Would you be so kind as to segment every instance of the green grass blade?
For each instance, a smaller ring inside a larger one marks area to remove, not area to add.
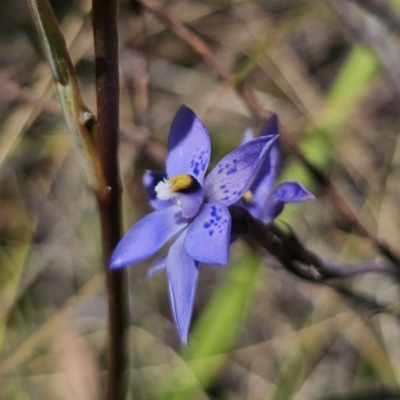
[[[68,52],[66,43],[52,8],[48,0],[29,0],[35,24],[39,33],[40,39],[53,75],[67,125],[73,137],[74,143],[79,152],[85,168],[90,185],[98,195],[104,194],[105,186],[105,181],[100,163],[98,157],[96,147],[96,141],[97,123],[94,115],[83,102],[76,76],[70,56]]]

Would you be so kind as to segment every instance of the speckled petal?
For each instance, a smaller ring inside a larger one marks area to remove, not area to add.
[[[231,152],[220,161],[207,176],[204,183],[205,194],[207,201],[212,202],[217,201],[226,205],[230,205],[237,201],[249,188],[254,181],[265,158],[277,138],[276,136],[264,136],[250,141]]]
[[[191,109],[183,105],[178,111],[172,123],[169,135],[168,144],[168,152],[166,164],[167,173],[169,177],[181,174],[188,174],[193,176],[202,184],[207,167],[210,159],[211,145],[208,131],[202,122]]]
[[[188,335],[192,313],[199,273],[198,263],[188,256],[184,249],[184,242],[187,232],[185,229],[177,238],[172,245],[168,254],[167,263],[167,272],[170,285],[170,294],[172,309],[175,321],[181,341],[186,344],[188,343]]]
[[[126,266],[129,264],[137,262],[142,260],[153,254],[157,251],[175,234],[187,226],[188,222],[183,218],[180,206],[172,206],[162,210],[152,212],[135,224],[122,239],[117,246],[114,251],[110,261],[110,268],[114,269]]]
[[[284,182],[276,187],[271,194],[266,207],[262,215],[262,219],[265,223],[269,223],[273,221],[282,211],[286,203],[297,203],[305,201],[315,199],[314,195],[309,192],[305,189],[299,183],[295,182]]]
[[[222,265],[227,265],[229,258],[229,251],[231,235],[231,219],[229,211],[225,205],[218,203],[206,203],[199,214],[193,221],[188,228],[184,247],[188,255],[197,261],[204,263]]]
[[[161,181],[167,178],[167,174],[163,172],[155,171],[151,171],[147,170],[144,174],[142,180],[143,184],[146,188],[149,196],[149,201],[153,208],[157,210],[165,208],[175,204],[172,200],[161,200],[157,198],[157,194],[155,190],[155,186]]]

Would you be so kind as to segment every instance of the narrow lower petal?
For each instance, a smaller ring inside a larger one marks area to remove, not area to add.
[[[151,278],[156,275],[166,270],[167,264],[167,254],[164,254],[164,255],[160,257],[153,263],[149,269],[147,274],[147,278]]]
[[[315,199],[314,195],[307,191],[303,186],[296,182],[284,182],[276,187],[271,194],[268,200],[267,205],[262,215],[262,219],[265,223],[269,223],[273,221],[282,211],[286,203],[297,203],[305,201]]]
[[[229,211],[227,207],[220,203],[206,203],[203,207],[200,213],[189,226],[184,245],[186,251],[188,255],[197,261],[208,264],[227,265],[229,258],[229,251],[231,236],[231,219]]]
[[[183,218],[180,206],[172,206],[162,210],[156,211],[148,215],[136,223],[121,240],[114,251],[110,261],[110,268],[114,269],[126,266],[126,265],[140,261],[155,253],[175,234],[188,225],[187,220]]]
[[[181,174],[188,174],[193,176],[202,184],[207,167],[210,159],[211,145],[208,131],[202,122],[191,109],[183,105],[178,111],[172,123],[169,135],[168,144],[168,153],[166,163],[168,177],[170,177]]]
[[[213,169],[206,178],[204,184],[205,195],[208,202],[219,202],[228,206],[236,202],[250,187],[256,178],[260,168],[276,140],[277,136],[264,136],[250,141],[236,149],[223,158]]]
[[[186,344],[188,343],[188,335],[193,308],[199,272],[198,263],[188,256],[184,249],[184,242],[187,232],[185,229],[177,238],[172,245],[168,254],[167,263],[167,272],[170,285],[170,294],[172,309],[175,321],[181,341]]]
[[[146,188],[149,196],[149,200],[151,205],[154,209],[159,210],[170,206],[175,203],[171,200],[161,200],[157,198],[157,194],[155,188],[158,184],[160,182],[167,178],[167,174],[163,172],[155,171],[151,171],[147,170],[144,174],[142,180],[143,184]]]

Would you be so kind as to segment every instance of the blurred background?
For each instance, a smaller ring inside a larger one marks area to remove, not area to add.
[[[184,39],[136,2],[120,1],[119,19],[121,103],[120,125],[121,131],[120,154],[125,231],[151,209],[140,180],[145,169],[163,170],[167,135],[173,116],[183,102],[202,118],[210,133],[213,149],[211,165],[239,144],[246,127],[261,128],[233,87],[243,84],[267,110],[278,113],[281,126],[308,158],[326,174],[363,223],[395,252],[400,253],[400,37],[400,1],[294,0],[210,0],[204,1],[164,0],[165,12],[188,26],[208,44],[214,55],[233,72],[233,79],[221,81],[216,72]],[[354,296],[340,294],[334,286],[304,281],[284,269],[266,252],[239,239],[232,247],[230,264],[224,268],[203,265],[196,300],[189,348],[181,347],[171,316],[165,275],[146,278],[151,259],[129,268],[130,329],[128,381],[131,399],[227,399],[231,400],[400,399],[400,359],[399,288],[395,278],[381,274],[368,274],[339,282]],[[53,83],[26,0],[1,0],[0,23],[0,399],[11,400],[39,399],[84,400],[103,398],[107,364],[107,305],[101,263],[100,233],[95,198],[88,187],[60,110]],[[284,231],[289,225],[305,246],[320,255],[345,263],[383,259],[367,237],[339,212],[335,197],[327,194],[292,153],[283,148],[280,180],[298,180],[318,197],[314,202],[287,206],[277,223]],[[71,52],[85,101],[95,111],[94,59],[90,1],[51,1]]]

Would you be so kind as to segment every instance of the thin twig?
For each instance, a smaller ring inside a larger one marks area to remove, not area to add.
[[[223,64],[213,53],[204,41],[177,18],[169,14],[165,8],[155,0],[139,0],[146,8],[150,10],[161,20],[179,37],[192,47],[214,71],[220,79],[232,84],[255,118],[262,121],[270,117],[272,113],[264,108],[246,87],[243,82],[238,82],[228,67]],[[321,185],[343,217],[356,227],[360,233],[368,237],[377,249],[400,268],[400,260],[385,243],[381,242],[377,236],[367,224],[363,222],[358,214],[346,199],[341,195],[327,175],[321,170],[310,162],[300,151],[295,141],[292,137],[286,130],[282,129],[281,134],[282,143],[286,150],[297,157],[305,166],[315,181]]]
[[[119,101],[118,48],[117,15],[117,4],[115,0],[93,0],[93,20],[96,78],[97,109],[98,117],[98,151],[109,191],[107,199],[98,198],[101,222],[103,255],[108,295],[110,343],[109,352],[108,383],[107,400],[122,400],[126,398],[126,386],[124,376],[126,365],[126,340],[125,335],[128,322],[127,313],[127,298],[124,287],[125,270],[109,271],[109,260],[112,252],[120,238],[121,228],[121,190],[118,167],[118,135]]]

